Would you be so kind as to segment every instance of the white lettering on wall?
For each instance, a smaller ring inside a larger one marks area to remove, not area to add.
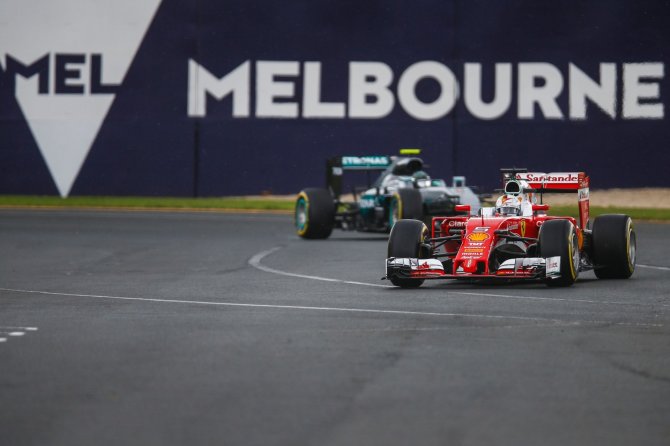
[[[349,67],[349,118],[382,118],[390,114],[394,106],[394,98],[393,94],[389,89],[391,83],[393,79],[393,72],[389,66],[380,62],[350,62]],[[372,103],[368,99],[373,99]]]
[[[466,63],[464,69],[464,101],[467,108],[472,115],[480,119],[491,120],[501,117],[510,107],[512,98],[512,65],[509,63],[499,63],[495,64],[495,91],[493,100],[486,104],[482,99],[482,71],[481,64],[477,63]]]
[[[658,80],[664,78],[664,64],[660,63],[629,63],[624,65],[623,72],[623,107],[622,114],[624,118],[631,119],[635,118],[640,119],[662,119],[664,116],[664,104],[660,103],[640,103],[640,99],[649,100],[655,99],[656,100],[660,99],[660,89]],[[656,79],[654,82],[650,79]]]
[[[531,119],[535,117],[534,108],[536,103],[546,119],[562,119],[563,115],[556,101],[563,88],[563,78],[559,70],[553,65],[549,63],[518,63],[518,117],[521,119]],[[536,84],[539,80],[541,84]]]
[[[411,116],[419,120],[437,120],[450,112],[456,103],[459,93],[458,83],[452,71],[443,64],[432,61],[424,61],[413,64],[404,71],[398,82],[398,99],[405,111]],[[417,83],[423,79],[434,79],[439,83],[441,92],[438,98],[431,103],[425,103],[417,98],[415,92]]]
[[[304,83],[303,106],[303,117],[308,118],[345,118],[345,105],[342,103],[333,103],[321,102],[321,62],[304,62]]]
[[[267,118],[273,117],[280,118],[294,118],[298,117],[298,104],[295,102],[276,102],[275,99],[282,99],[293,98],[295,95],[295,83],[290,80],[278,80],[277,77],[297,77],[300,73],[300,66],[298,62],[261,61],[257,61],[256,66],[256,117]]]
[[[250,91],[249,87],[250,71],[250,62],[246,61],[225,76],[218,78],[190,58],[188,74],[189,91],[188,98],[188,116],[195,117],[204,117],[206,113],[207,99],[208,94],[219,100],[232,93],[233,97],[232,115],[237,118],[249,116]]]
[[[438,120],[451,113],[460,98],[460,82],[450,68],[438,61],[421,61],[410,65],[400,74],[396,86],[394,71],[384,62],[349,62],[348,88],[339,101],[322,101],[322,63],[318,61],[255,61],[255,71],[248,60],[220,78],[193,60],[188,61],[188,117],[203,117],[207,115],[207,101],[232,96],[232,117],[243,118],[380,119],[392,113],[396,105],[396,95],[400,108],[409,116],[420,121]],[[520,119],[555,119],[586,120],[588,104],[592,104],[612,119],[664,119],[664,106],[661,96],[660,81],[664,76],[664,64],[660,62],[640,63],[599,63],[599,80],[593,79],[575,64],[568,63],[566,77],[554,64],[543,62],[517,63],[516,74],[512,63],[495,63],[494,68],[494,93],[492,99],[485,101],[482,92],[482,63],[464,63],[464,107],[474,118],[485,120],[499,119],[514,107],[512,91],[516,85],[516,116]],[[77,81],[86,76],[85,65],[78,67],[77,61],[63,58],[60,89],[82,88]],[[438,98],[425,102],[416,96],[417,85],[424,80],[435,81],[439,86]],[[41,81],[44,62],[40,59],[31,64],[13,65],[17,75],[30,76]],[[618,92],[616,75],[621,66],[623,88]],[[255,109],[251,111],[251,85],[255,85]],[[561,97],[568,102],[568,110],[563,112],[558,104]],[[104,90],[111,87],[96,81],[96,88]],[[302,91],[298,91],[297,85],[302,85]]]
[[[569,63],[569,83],[570,87],[569,102],[569,115],[571,119],[582,120],[587,118],[586,109],[587,98],[597,105],[600,109],[612,118],[616,118],[616,65],[612,63],[600,63],[600,82],[599,84],[588,76],[574,64]]]

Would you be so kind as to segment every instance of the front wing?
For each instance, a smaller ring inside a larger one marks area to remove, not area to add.
[[[478,274],[466,272],[459,268],[455,273],[445,271],[443,263],[436,259],[401,258],[391,257],[386,260],[386,270],[385,279],[504,279],[526,280],[555,279],[560,277],[560,256],[545,258],[520,258],[505,260],[496,271],[489,274]]]

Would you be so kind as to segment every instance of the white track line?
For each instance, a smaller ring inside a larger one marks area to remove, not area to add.
[[[261,260],[271,254],[282,248],[280,247],[275,247],[256,254],[249,259],[248,263],[253,267],[263,271],[279,275],[291,277],[295,277],[313,280],[331,282],[342,283],[365,286],[387,288],[395,288],[394,286],[353,281],[349,281],[338,279],[292,273],[271,268],[261,264]]]
[[[263,271],[279,275],[320,281],[351,284],[373,287],[390,288],[396,288],[395,286],[343,280],[319,276],[306,275],[288,272],[279,270],[265,266],[261,262],[264,258],[282,248],[280,247],[274,247],[256,254],[249,259],[248,263],[253,267]],[[629,306],[647,306],[652,305],[647,303],[636,303],[616,301],[602,301],[583,299],[574,299],[551,297],[523,296],[491,293],[466,292],[462,291],[446,290],[448,293],[452,294],[481,297],[489,297],[515,299],[521,300],[540,301],[570,302],[577,303],[599,304]],[[670,307],[670,304],[659,304],[664,307]]]
[[[577,320],[569,321],[552,318],[494,315],[462,313],[432,312],[354,308],[283,305],[242,303],[172,299],[146,298],[87,294],[69,293],[0,288],[0,291],[5,291],[19,293],[76,297],[131,301],[152,302],[195,305],[203,305],[229,307],[260,308],[287,310],[322,311],[376,314],[388,314],[404,316],[421,316],[501,320],[516,320],[530,322],[550,322],[556,324],[570,324],[577,325],[586,324],[647,327],[664,327],[664,324],[634,323],[623,323],[600,320]]]
[[[638,264],[635,266],[639,267],[651,269],[653,269],[665,271],[670,271],[670,267],[658,266],[648,265]]]
[[[29,331],[36,331],[39,329],[36,327],[29,327],[7,326],[0,326],[0,343],[6,343],[9,337],[18,337],[23,336]]]
[[[507,320],[519,320],[523,321],[582,324],[584,323],[597,324],[648,327],[664,327],[663,324],[629,323],[620,323],[596,320],[578,321],[567,321],[551,318],[458,313],[410,311],[356,308],[261,304],[171,299],[147,298],[90,294],[70,293],[0,288],[0,291],[34,294],[92,298],[133,301],[196,305],[202,305],[230,307],[280,309],[285,310],[324,311],[374,314],[388,314],[410,316],[421,316]],[[269,250],[261,252],[250,258],[248,262],[252,267],[271,273],[285,276],[338,283],[387,288],[393,288],[387,285],[374,284],[292,273],[278,270],[265,266],[260,263],[263,258],[277,251],[281,247],[275,247]],[[505,297],[540,300],[557,300],[550,298],[540,298],[504,295],[483,293],[471,293],[452,291],[451,293],[458,294],[490,297]],[[603,303],[595,301],[586,301],[584,302]],[[573,301],[567,299],[560,300]]]
[[[38,327],[32,327],[12,326],[0,326],[0,330],[14,330],[33,331],[38,331]]]
[[[297,310],[328,311],[359,313],[386,314],[417,316],[434,316],[464,318],[472,318],[506,320],[540,321],[547,322],[562,323],[566,322],[558,319],[516,316],[512,316],[437,312],[429,312],[394,310],[332,307],[303,306],[289,305],[259,304],[242,303],[207,301],[201,301],[170,299],[147,298],[69,293],[41,291],[37,290],[27,290],[0,288],[0,291],[34,294],[107,299],[118,300],[167,303],[235,307],[280,309]],[[601,321],[596,322],[606,324],[609,322]]]
[[[0,331],[0,335],[7,336],[22,336],[26,333],[23,331]]]

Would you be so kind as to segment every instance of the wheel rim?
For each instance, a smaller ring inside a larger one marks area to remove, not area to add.
[[[575,278],[579,270],[580,255],[579,250],[578,241],[576,235],[577,234],[573,234],[572,239],[572,261],[574,274]]]
[[[398,205],[398,200],[394,197],[391,204],[390,208],[389,217],[389,227],[392,228],[395,223],[400,219],[400,209]]]
[[[573,281],[577,278],[579,267],[580,257],[577,237],[573,230],[569,238],[569,251],[568,253],[571,260],[570,267]]]
[[[636,263],[636,238],[635,233],[631,224],[628,229],[628,235],[627,239],[628,243],[628,254],[629,266],[632,271]]]
[[[296,205],[295,218],[295,226],[299,233],[304,233],[306,229],[308,221],[307,208],[307,204],[306,200],[301,196],[297,201]]]

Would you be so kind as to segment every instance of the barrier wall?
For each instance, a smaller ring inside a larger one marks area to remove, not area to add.
[[[450,0],[432,1],[317,1],[115,0],[73,0],[58,2],[27,0],[0,3],[0,194],[207,196],[295,192],[305,186],[323,184],[325,159],[335,155],[392,154],[402,147],[420,147],[434,177],[467,176],[468,182],[491,189],[498,186],[499,167],[522,166],[538,171],[584,170],[591,175],[593,188],[669,186],[670,135],[665,106],[670,96],[665,70],[670,39],[670,5],[662,1],[601,1],[567,5],[559,2]]]

